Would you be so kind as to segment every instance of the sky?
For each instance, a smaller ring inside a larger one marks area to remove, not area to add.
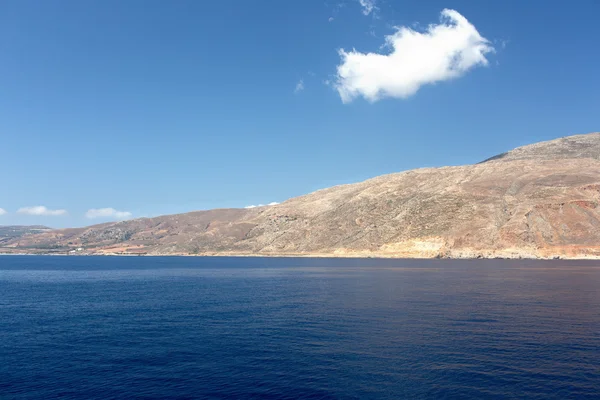
[[[600,33],[597,22],[600,6],[597,0],[560,1],[438,1],[348,0],[256,1],[54,0],[2,0],[0,4],[0,225],[41,224],[53,227],[81,226],[110,221],[215,208],[241,207],[278,202],[330,186],[361,181],[379,175],[423,167],[470,164],[521,145],[563,136],[600,131]]]

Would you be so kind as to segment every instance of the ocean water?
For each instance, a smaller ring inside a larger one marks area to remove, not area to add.
[[[600,262],[567,261],[435,260],[401,260],[132,257],[73,257],[1,256],[0,261],[0,399],[254,398],[259,399],[417,399],[422,398],[471,399],[600,399]]]

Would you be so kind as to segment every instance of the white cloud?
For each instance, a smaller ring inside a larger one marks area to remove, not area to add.
[[[301,79],[296,85],[294,91],[294,93],[298,93],[304,90],[305,86],[304,85],[304,81]]]
[[[51,210],[44,206],[34,206],[30,207],[23,207],[18,209],[17,213],[30,215],[43,216],[62,216],[67,214],[67,211],[63,209]]]
[[[328,20],[328,22],[332,22],[334,19],[334,17],[329,17]]]
[[[243,207],[246,209],[250,209],[260,207],[271,206],[279,204],[278,202],[272,202],[265,205],[266,204],[251,205]]]
[[[488,64],[485,54],[495,51],[489,41],[480,35],[476,28],[464,17],[455,10],[443,9],[440,24],[432,24],[423,32],[418,32],[408,27],[399,27],[395,33],[386,37],[386,46],[392,50],[389,54],[367,53],[339,50],[342,61],[338,66],[335,86],[343,102],[348,103],[358,96],[362,96],[369,101],[373,102],[385,97],[406,98],[416,93],[422,85],[458,78],[474,67]]]
[[[362,8],[363,8],[362,13],[366,16],[368,16],[375,8],[376,0],[359,0],[359,2]]]
[[[7,213],[7,211],[2,208],[0,208],[0,215],[8,214]]]
[[[86,212],[85,216],[89,219],[104,218],[124,220],[122,219],[128,219],[132,217],[132,213],[127,211],[119,211],[113,208],[101,208],[99,209],[91,209]]]

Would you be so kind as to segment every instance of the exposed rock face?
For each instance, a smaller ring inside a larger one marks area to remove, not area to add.
[[[11,251],[18,251],[54,248],[63,252],[79,248],[88,253],[206,254],[309,255],[419,257],[539,257],[548,258],[600,257],[600,133],[569,137],[522,147],[475,165],[420,169],[377,177],[361,183],[337,186],[292,199],[278,205],[251,209],[229,209],[204,211],[100,225],[87,228],[60,230],[30,236],[9,244]]]

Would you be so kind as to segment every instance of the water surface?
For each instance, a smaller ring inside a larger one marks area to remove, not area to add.
[[[471,398],[589,399],[600,397],[600,262],[566,261],[293,259],[233,258],[0,256],[0,399],[74,398],[320,398],[324,399]]]

